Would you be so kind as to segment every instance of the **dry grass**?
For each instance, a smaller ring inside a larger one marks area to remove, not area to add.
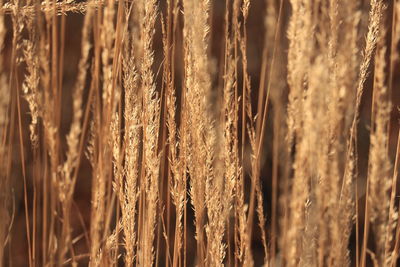
[[[388,266],[398,266],[400,249],[399,188],[398,184],[400,144],[397,106],[399,102],[400,1],[306,0],[236,0],[214,1],[206,0],[64,1],[0,0],[0,266],[271,266]]]

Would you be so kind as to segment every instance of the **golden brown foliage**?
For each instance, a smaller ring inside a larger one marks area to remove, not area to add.
[[[308,0],[197,0],[136,0],[42,1],[0,0],[0,266],[217,266],[397,266],[400,246],[400,220],[398,214],[398,186],[400,143],[397,120],[400,23],[400,1]]]

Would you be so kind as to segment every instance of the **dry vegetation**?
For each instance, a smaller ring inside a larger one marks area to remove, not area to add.
[[[163,0],[82,0],[0,0],[0,266],[271,266],[321,266],[393,267],[398,265],[400,244],[399,193],[398,187],[400,142],[398,132],[399,78],[400,1],[392,0]],[[262,37],[259,59],[254,55],[256,34]],[[81,45],[68,47],[71,39],[78,39]],[[70,59],[71,53],[79,59],[74,63]]]

